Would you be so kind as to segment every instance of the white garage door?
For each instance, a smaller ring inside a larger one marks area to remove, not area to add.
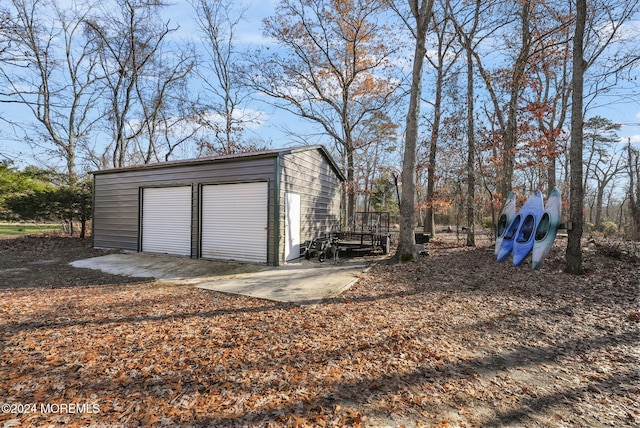
[[[245,261],[263,263],[267,262],[268,188],[266,182],[245,183],[216,185],[207,185],[202,187],[202,220],[201,255],[205,258]]]
[[[148,188],[143,188],[142,215],[142,252],[162,253],[191,256],[191,213],[192,199],[190,186],[180,186],[182,187]]]

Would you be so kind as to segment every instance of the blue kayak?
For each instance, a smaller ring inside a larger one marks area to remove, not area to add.
[[[497,261],[500,262],[504,261],[511,253],[513,248],[515,237],[521,223],[522,217],[521,213],[527,203],[521,209],[509,223],[503,236],[496,257]]]
[[[530,196],[519,212],[521,219],[519,226],[514,237],[512,250],[513,256],[513,265],[520,266],[523,261],[532,250],[534,245],[535,237],[535,232],[538,226],[540,220],[543,215],[544,207],[542,192],[538,191]]]
[[[503,207],[498,221],[496,230],[495,255],[497,257],[500,251],[501,244],[509,226],[516,214],[516,200],[515,195],[510,191]]]
[[[535,269],[542,267],[544,260],[550,251],[556,236],[560,221],[562,208],[561,195],[560,191],[555,187],[551,192],[545,206],[544,211],[536,230],[534,243],[532,253],[532,268]]]

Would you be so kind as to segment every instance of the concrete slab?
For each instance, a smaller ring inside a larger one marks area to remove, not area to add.
[[[245,263],[221,262],[206,260],[198,260],[185,257],[172,256],[160,254],[136,253],[118,253],[70,262],[73,267],[99,270],[111,274],[171,281],[192,281],[199,282],[208,278],[214,278],[226,275],[242,273],[258,272],[268,267],[260,265]]]
[[[336,297],[356,283],[359,275],[369,267],[364,263],[358,264],[308,266],[301,263],[285,266],[251,274],[239,275],[233,278],[203,282],[196,285],[197,287],[221,292],[245,295],[254,297],[282,302],[291,302],[301,304],[307,304],[316,303],[324,299]]]
[[[370,260],[354,259],[343,259],[337,264],[330,261],[320,263],[315,260],[299,260],[280,267],[269,267],[261,265],[201,260],[170,256],[138,253],[114,254],[71,262],[73,267],[95,269],[112,274],[151,278],[168,281],[176,281],[193,285],[200,288],[227,293],[244,295],[264,299],[302,304],[316,303],[324,299],[335,297],[357,282],[359,274],[367,270],[370,265]]]

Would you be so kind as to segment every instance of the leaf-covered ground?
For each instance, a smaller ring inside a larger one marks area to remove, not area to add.
[[[3,426],[379,426],[553,426],[638,426],[640,422],[640,300],[640,264],[637,258],[611,245],[592,244],[585,250],[586,275],[576,277],[562,273],[562,248],[556,247],[541,271],[495,263],[488,248],[467,249],[436,243],[430,244],[430,255],[410,265],[378,264],[368,271],[354,287],[336,299],[310,306],[299,306],[228,295],[177,284],[142,281],[71,268],[65,262],[86,255],[98,255],[79,240],[39,239],[0,242],[0,403],[14,404],[0,414]],[[19,404],[33,405],[27,413],[15,413]],[[31,274],[33,285],[24,283]]]

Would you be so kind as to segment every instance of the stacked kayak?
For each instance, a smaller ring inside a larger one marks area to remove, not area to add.
[[[504,206],[498,223],[495,253],[497,261],[503,261],[512,253],[514,266],[520,266],[528,255],[533,252],[532,267],[536,269],[542,266],[544,259],[549,253],[556,236],[561,214],[561,203],[560,192],[554,188],[551,193],[545,207],[542,193],[538,191],[531,195],[519,210],[515,212],[515,197],[510,193]]]
[[[512,253],[513,255],[513,264],[519,267],[527,255],[532,251],[534,242],[534,233],[541,218],[544,210],[543,194],[539,191],[530,196],[528,200],[518,213],[523,217],[514,238]]]
[[[560,191],[555,187],[550,194],[548,199],[542,216],[536,230],[534,243],[532,251],[532,268],[537,269],[541,267],[552,246],[558,231],[560,221],[562,205]]]
[[[514,218],[516,214],[516,200],[515,195],[510,191],[504,205],[502,209],[500,217],[497,225],[496,236],[495,255],[498,256],[501,244],[509,226]]]

